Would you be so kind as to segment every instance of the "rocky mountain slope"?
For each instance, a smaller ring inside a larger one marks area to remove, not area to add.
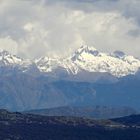
[[[94,106],[98,105],[103,106],[112,106],[121,107],[125,106],[133,108],[140,111],[139,103],[140,93],[139,95],[140,88],[140,84],[139,86],[140,81],[139,74],[135,76],[127,76],[120,79],[114,83],[107,83],[106,81],[97,83],[82,82],[62,80],[57,80],[47,76],[41,75],[37,77],[32,75],[16,73],[9,75],[0,75],[0,108],[4,108],[16,111],[16,110],[20,111],[36,109],[50,108],[54,107],[67,106]]]

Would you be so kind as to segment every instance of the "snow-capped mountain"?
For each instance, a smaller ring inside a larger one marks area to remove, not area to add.
[[[108,73],[116,77],[120,77],[125,76],[130,74],[134,74],[139,70],[140,66],[140,60],[132,56],[127,55],[124,53],[120,51],[114,51],[116,52],[110,54],[106,53],[99,52],[98,50],[93,47],[90,47],[86,45],[85,45],[81,47],[76,51],[69,57],[63,59],[57,58],[42,57],[38,59],[34,60],[25,60],[20,58],[5,51],[0,52],[0,67],[5,66],[9,66],[16,67],[23,72],[24,72],[35,69],[39,71],[48,74],[46,73],[51,73],[58,70],[60,71],[60,69],[68,75],[76,75],[81,72],[84,71],[92,73],[93,72],[104,73]]]
[[[0,52],[0,108],[4,108],[16,111],[45,108],[49,108],[61,106],[75,105],[75,106],[79,105],[86,106],[90,105],[125,106],[129,106],[140,110],[140,107],[138,106],[140,95],[139,93],[140,89],[139,82],[140,84],[140,72],[138,72],[140,65],[140,61],[132,56],[129,56],[119,51],[109,54],[100,52],[93,47],[83,46],[70,56],[64,59],[56,58],[42,57],[39,59],[34,60],[30,60],[22,59],[5,51]],[[128,75],[130,74],[136,74],[134,75]]]
[[[79,49],[78,49],[71,59],[77,66],[84,70],[91,72],[106,72],[111,74],[117,77],[125,76],[131,74],[135,74],[138,70],[140,67],[140,60],[137,59],[132,56],[128,56],[123,53],[124,52],[117,51],[111,54],[104,53],[100,52],[94,48],[93,47],[83,46]]]
[[[83,46],[77,50],[71,57],[64,59],[59,60],[59,59],[42,58],[36,61],[37,66],[41,72],[50,72],[59,67],[61,67],[65,69],[68,73],[71,73],[75,75],[79,72],[83,70],[89,72],[94,72],[109,73],[114,76],[119,77],[125,76],[130,74],[134,74],[139,70],[140,66],[140,60],[135,58],[132,56],[125,55],[123,52],[119,51],[115,51],[114,53],[110,54],[100,52],[93,47],[85,46]]]
[[[4,50],[0,52],[0,66],[6,66],[19,65],[21,64],[23,60],[20,58],[14,55],[12,55],[7,51]]]
[[[32,60],[24,59],[21,58],[15,55],[10,54],[8,51],[2,50],[0,53],[0,73],[1,71],[1,70],[5,73],[9,71],[10,72],[11,72],[10,70],[17,72],[17,71],[20,72],[28,72],[32,70],[32,71],[36,71],[34,70],[38,69],[36,65]]]

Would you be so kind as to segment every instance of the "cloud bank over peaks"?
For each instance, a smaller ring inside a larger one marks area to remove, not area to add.
[[[136,0],[131,1],[121,0],[90,0],[86,1],[82,0],[70,0],[72,1],[64,0],[38,0],[11,0],[0,0],[0,48],[7,50],[22,57],[29,58],[35,58],[46,55],[51,56],[56,56],[65,57],[84,44],[91,46],[95,46],[99,51],[112,52],[116,50],[120,50],[138,57],[140,58],[140,46],[139,48],[140,40],[140,28],[139,24],[140,14],[139,16],[140,11],[138,7],[140,6],[140,2]]]

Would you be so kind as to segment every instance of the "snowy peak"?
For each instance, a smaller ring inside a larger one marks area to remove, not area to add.
[[[8,51],[2,50],[0,53],[0,66],[6,66],[13,65],[17,65],[21,63],[22,61],[22,59],[16,56],[9,53]]]
[[[61,63],[59,59],[60,58],[52,58],[46,57],[42,57],[40,58],[35,60],[35,63],[40,71],[43,72],[50,72],[54,69],[58,67],[57,66]]]
[[[84,59],[85,56],[88,60],[89,59],[92,57],[98,56],[100,54],[98,50],[91,46],[83,45],[85,46],[82,46],[76,51],[75,52],[72,56],[71,59],[72,61],[76,61],[77,59],[80,60]]]
[[[99,54],[98,50],[91,46],[84,45],[80,47],[75,53],[75,54],[80,55],[83,53],[84,53],[93,54],[91,55],[97,56]]]
[[[137,59],[132,56],[125,55],[124,53],[120,51],[116,51],[112,54],[104,53],[100,52],[93,47],[83,46],[81,48],[77,50],[74,54],[71,59],[75,65],[82,69],[86,71],[93,72],[99,72],[103,73],[106,72],[111,74],[117,77],[120,77],[125,76],[130,74],[134,74],[139,70],[140,66],[140,60]]]
[[[37,71],[37,69],[36,65],[33,61],[26,59],[25,60],[15,55],[10,54],[8,51],[2,50],[0,53],[0,68],[5,68],[3,72],[7,72],[7,69],[10,73],[10,69],[12,73],[14,71],[18,72],[16,71],[21,72],[27,72],[32,71],[32,73],[35,71]]]
[[[94,48],[94,47],[86,45],[84,45],[80,47],[76,52],[76,53],[80,53],[79,54],[83,52],[91,53],[92,52],[97,51],[98,50]]]

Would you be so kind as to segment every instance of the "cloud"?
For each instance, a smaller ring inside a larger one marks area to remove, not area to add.
[[[4,38],[0,38],[0,47],[1,51],[4,50],[9,50],[12,52],[10,53],[16,54],[17,53],[17,49],[18,45],[16,41],[12,40],[11,37],[6,37]],[[12,49],[11,50],[11,48],[12,48]]]
[[[139,23],[140,19],[139,11],[140,2],[136,0],[131,1],[121,0],[70,0],[72,1],[64,0],[2,0],[0,2],[0,48],[7,50],[23,57],[30,58],[34,58],[39,57],[43,55],[55,56],[59,56],[63,57],[68,55],[83,44],[93,45],[101,51],[110,52],[116,50],[121,50],[133,55],[140,57],[140,46],[139,48],[140,40],[140,35],[139,37],[140,29]]]

